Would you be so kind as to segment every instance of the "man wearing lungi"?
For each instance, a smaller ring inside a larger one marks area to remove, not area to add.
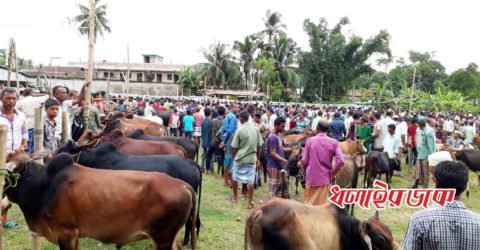
[[[261,147],[263,143],[262,137],[258,129],[248,122],[250,117],[248,111],[242,111],[239,116],[240,122],[242,126],[238,128],[233,137],[231,145],[232,147],[232,153],[234,157],[234,162],[232,170],[232,180],[233,197],[231,202],[235,204],[238,200],[238,183],[247,184],[247,208],[253,208],[253,201],[252,203],[255,177],[255,170],[258,165],[259,167],[259,159]]]

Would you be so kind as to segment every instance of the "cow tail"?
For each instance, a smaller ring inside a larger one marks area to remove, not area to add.
[[[197,218],[196,209],[196,196],[195,192],[191,186],[188,186],[188,190],[190,191],[191,195],[192,207],[190,211],[190,217],[192,221],[191,230],[191,249],[194,250],[196,245],[196,216]]]
[[[261,218],[262,214],[262,210],[260,209],[256,209],[251,212],[249,216],[246,220],[245,224],[244,245],[244,249],[247,250],[249,249],[249,245],[252,244],[253,246],[252,238],[251,240],[252,235],[257,238],[258,241],[260,241],[262,237],[260,225],[258,221]]]
[[[196,231],[198,238],[200,231],[200,207],[201,199],[202,189],[203,175],[199,165],[197,164],[195,165],[197,166],[199,173],[200,177],[200,181],[198,189],[198,199],[197,208],[196,219],[197,219],[199,224],[198,225],[198,231]]]

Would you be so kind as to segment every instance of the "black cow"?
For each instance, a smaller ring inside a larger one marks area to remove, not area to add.
[[[173,143],[178,145],[182,147],[186,150],[187,154],[187,157],[193,160],[195,157],[198,151],[198,145],[192,140],[188,138],[184,137],[180,137],[162,136],[163,137],[155,136],[145,135],[143,131],[141,129],[137,129],[128,135],[130,138],[138,140],[157,141],[165,141]]]
[[[88,149],[84,151],[80,151],[80,146],[70,141],[58,149],[58,153],[62,152],[66,152],[71,154],[75,154],[74,158],[78,164],[89,167],[99,169],[124,170],[132,170],[152,172],[161,172],[184,181],[190,185],[199,195],[197,217],[196,223],[197,225],[197,235],[199,234],[200,226],[199,210],[201,197],[202,175],[199,165],[193,160],[176,156],[163,155],[147,156],[132,156],[124,154],[118,151],[114,144],[108,142],[104,142],[94,149]],[[189,230],[192,222],[188,220],[186,226],[184,244],[187,244],[189,240]]]
[[[477,174],[477,184],[480,184],[480,150],[472,149],[466,149],[458,151],[455,154],[456,159],[465,163],[469,168],[469,169]]]
[[[382,174],[386,174],[386,181],[390,189],[390,184],[395,170],[397,171],[401,171],[400,163],[394,159],[389,159],[387,152],[372,151],[368,153],[366,158],[366,162],[364,170],[364,187],[372,187],[374,181],[377,176]]]

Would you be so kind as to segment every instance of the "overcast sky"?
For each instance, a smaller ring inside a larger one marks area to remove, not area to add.
[[[140,62],[142,52],[163,55],[166,63],[183,64],[194,64],[203,60],[200,50],[215,41],[231,44],[249,34],[259,31],[263,28],[262,19],[268,9],[282,13],[284,22],[287,26],[287,34],[291,37],[304,49],[309,49],[308,37],[303,30],[303,21],[308,18],[316,22],[323,16],[332,26],[343,16],[349,17],[351,24],[347,26],[346,31],[366,38],[375,35],[380,29],[386,29],[391,35],[391,47],[394,57],[406,57],[409,50],[426,51],[436,51],[436,58],[444,64],[449,72],[473,62],[480,64],[480,1],[476,0],[443,1],[379,0],[320,1],[292,0],[176,0],[167,1],[149,0],[122,1],[104,0],[100,3],[108,5],[107,16],[111,23],[112,33],[98,39],[95,49],[95,60],[120,61],[126,60],[126,45],[130,45],[130,57],[132,62]],[[77,3],[88,5],[88,0],[2,0],[0,4],[0,48],[6,48],[10,37],[15,38],[18,56],[33,59],[35,63],[48,64],[51,56],[60,56],[61,60],[54,60],[54,64],[64,64],[70,61],[85,61],[87,57],[87,38],[78,34],[75,24],[69,24],[67,20],[79,13]]]

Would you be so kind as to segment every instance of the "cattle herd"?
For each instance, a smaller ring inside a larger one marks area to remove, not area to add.
[[[119,248],[131,242],[149,238],[155,243],[156,249],[179,249],[182,245],[174,241],[181,228],[185,226],[183,245],[190,244],[193,250],[201,229],[200,211],[202,187],[202,171],[195,159],[200,148],[192,139],[166,136],[165,126],[140,117],[130,117],[120,112],[105,119],[105,129],[99,135],[86,131],[77,142],[70,141],[60,147],[55,156],[42,165],[35,161],[45,156],[41,153],[31,155],[18,151],[8,154],[7,168],[18,175],[18,184],[5,190],[8,199],[20,207],[30,230],[59,245],[60,249],[79,249],[79,238],[89,237],[107,244],[114,244]],[[399,248],[387,226],[380,221],[377,214],[363,221],[353,217],[353,206],[349,212],[330,205],[315,207],[284,199],[271,199],[252,210],[245,222],[245,249],[395,249]],[[363,141],[345,141],[340,144],[345,156],[345,166],[334,180],[342,188],[356,188],[359,176],[359,169],[354,157],[366,151]],[[380,152],[373,151],[368,154],[364,172],[364,187],[371,187],[374,178],[381,174],[386,174],[388,184],[397,167]],[[310,130],[301,134],[284,136],[284,144],[295,148],[288,156],[287,172],[296,178],[297,186],[303,181],[302,172],[297,165],[307,138],[312,135]],[[464,161],[473,171],[479,171],[480,161],[478,150],[465,150],[457,153],[457,159]],[[163,114],[163,120],[168,121],[169,114]],[[265,161],[265,151],[260,160]]]

